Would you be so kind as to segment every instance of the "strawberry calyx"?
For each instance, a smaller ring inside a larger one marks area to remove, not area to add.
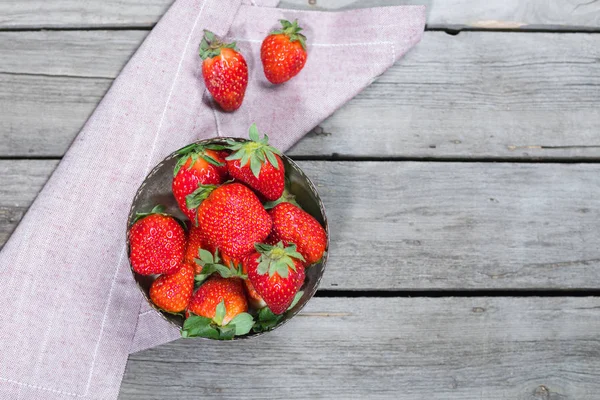
[[[278,315],[273,313],[268,306],[259,310],[257,317],[257,319],[252,328],[253,332],[262,332],[270,330],[274,328],[280,321],[283,318],[284,314],[280,314]],[[302,297],[304,293],[303,291],[296,292],[296,294],[292,302],[286,311],[290,311],[291,309],[295,307]]]
[[[204,30],[204,35],[199,48],[199,54],[202,60],[219,56],[223,48],[229,48],[237,51],[236,44],[235,42],[229,43],[225,43],[213,33],[207,30]]]
[[[213,190],[217,189],[221,185],[209,185],[199,184],[197,189],[186,197],[186,205],[188,209],[195,209],[211,194]]]
[[[248,333],[254,325],[254,318],[248,313],[240,313],[225,325],[222,324],[226,314],[226,308],[224,299],[216,307],[214,318],[208,318],[191,313],[185,321],[181,333],[182,338],[197,337],[203,337],[222,340],[228,340],[232,339],[237,335],[244,335]]]
[[[264,208],[268,210],[272,208],[281,203],[287,202],[292,204],[299,208],[302,208],[297,202],[295,199],[295,195],[292,194],[286,187],[283,192],[282,196],[278,199],[273,201],[265,202],[264,204]]]
[[[296,250],[296,245],[292,244],[288,246],[284,246],[283,242],[279,241],[275,246],[261,243],[256,243],[255,248],[260,255],[258,259],[257,273],[260,275],[265,275],[268,271],[270,278],[276,273],[282,278],[287,278],[289,274],[289,268],[296,272],[296,267],[294,261],[296,259],[304,262],[305,260],[303,256]]]
[[[190,170],[197,160],[201,158],[210,164],[219,167],[224,166],[224,163],[220,162],[206,153],[206,150],[216,150],[214,151],[224,150],[227,146],[215,144],[209,144],[203,145],[195,143],[184,147],[176,152],[180,156],[174,168],[174,175],[175,177],[182,167],[190,160],[192,160],[188,166]]]
[[[195,276],[196,285],[202,284],[208,277],[214,273],[218,273],[223,278],[228,278],[237,277],[243,279],[247,279],[247,275],[243,273],[241,265],[235,267],[232,265],[228,266],[222,265],[218,252],[218,248],[215,252],[214,255],[207,250],[200,248],[198,252],[199,259],[198,257],[193,260],[202,267],[201,273]]]
[[[293,23],[283,19],[280,20],[282,27],[282,29],[276,30],[271,32],[271,34],[283,34],[287,36],[291,42],[299,41],[305,51],[306,49],[306,38],[302,33],[298,33],[304,29],[298,26],[298,21],[295,19]]]
[[[250,168],[254,176],[258,179],[262,166],[268,161],[275,169],[279,169],[279,164],[275,155],[281,156],[281,152],[268,144],[268,135],[265,134],[261,140],[256,124],[252,124],[249,129],[249,133],[250,141],[244,142],[237,142],[230,139],[226,141],[228,149],[233,152],[225,160],[239,160],[242,167],[250,163]]]
[[[134,223],[148,216],[156,214],[166,216],[171,216],[165,212],[167,208],[163,205],[158,204],[149,212],[137,212],[133,221],[133,223]]]

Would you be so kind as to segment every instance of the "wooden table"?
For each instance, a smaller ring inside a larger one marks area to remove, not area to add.
[[[581,0],[432,0],[405,2],[429,5],[428,29],[421,43],[394,67],[308,135],[289,152],[315,180],[327,206],[332,231],[331,258],[319,292],[299,316],[281,330],[256,340],[228,344],[181,340],[130,356],[121,391],[121,399],[274,398],[401,399],[600,399],[600,31],[600,2]],[[0,243],[4,243],[116,75],[171,1],[1,0],[0,11]],[[403,3],[395,0],[282,0],[282,7],[338,9]]]

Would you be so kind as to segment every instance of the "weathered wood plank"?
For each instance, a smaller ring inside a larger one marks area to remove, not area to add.
[[[227,342],[209,342],[201,340],[181,340],[130,356],[119,398],[123,400],[222,398],[249,399],[263,398],[276,399],[441,399],[532,400],[537,399],[596,400],[600,389],[600,342],[596,333],[600,330],[600,298],[317,298],[312,300],[301,314],[278,331],[249,341]]]
[[[483,2],[475,0],[282,0],[279,7],[310,10],[342,10],[368,7],[411,4],[423,4],[428,6],[428,28],[453,29],[471,28],[486,29],[546,29],[559,30],[563,29],[596,30],[600,25],[600,6],[595,1],[575,0],[566,1],[556,0],[543,1],[533,0],[492,0]],[[150,0],[143,2],[132,0],[89,1],[83,2],[75,0],[31,0],[24,2],[15,2],[8,0],[0,0],[0,28],[109,27],[152,27],[174,0]]]
[[[422,162],[310,162],[300,164],[317,186],[325,202],[332,232],[330,261],[321,288],[336,290],[535,289],[600,288],[600,232],[597,227],[600,216],[600,206],[597,200],[600,196],[599,164],[428,163]],[[0,242],[4,242],[20,216],[55,165],[57,161],[0,161]]]
[[[380,157],[499,158],[529,159],[542,158],[570,158],[597,159],[600,155],[600,142],[597,134],[600,118],[597,105],[600,101],[600,35],[496,33],[464,32],[455,37],[439,32],[427,32],[422,42],[399,63],[341,109],[292,149],[292,155],[329,156],[333,154]],[[61,156],[109,86],[111,81],[143,38],[144,33],[135,31],[94,31],[90,32],[58,32],[0,33],[0,48],[5,56],[0,61],[0,70],[9,74],[0,74],[0,109],[5,111],[0,123],[0,156]]]

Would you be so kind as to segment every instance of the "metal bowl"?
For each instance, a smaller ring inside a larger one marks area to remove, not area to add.
[[[329,231],[324,206],[313,184],[296,163],[283,154],[282,159],[285,166],[285,174],[289,184],[289,190],[296,198],[301,207],[319,221],[326,231],[328,240],[325,254],[320,262],[307,268],[305,281],[301,289],[304,292],[299,302],[290,310],[286,312],[280,322],[272,329],[266,332],[257,333],[251,332],[247,335],[236,337],[232,340],[244,339],[261,335],[274,330],[280,327],[296,315],[314,295],[324,272],[325,266],[327,261],[329,244]],[[150,172],[137,191],[132,203],[127,223],[127,245],[129,258],[129,232],[137,212],[149,212],[157,203],[166,206],[166,212],[181,220],[188,220],[178,207],[171,189],[173,174],[173,170],[179,156],[176,151],[167,157]],[[184,321],[182,316],[166,312],[156,307],[150,299],[149,292],[152,283],[158,275],[144,276],[139,274],[131,269],[134,278],[139,288],[150,305],[156,310],[170,323],[181,329]],[[199,144],[225,144],[225,140],[246,141],[245,139],[224,137],[208,139],[195,142]]]

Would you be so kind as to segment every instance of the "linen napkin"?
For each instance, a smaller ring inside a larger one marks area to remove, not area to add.
[[[276,0],[251,1],[243,5],[241,0],[177,0],[149,35],[116,80],[0,253],[0,301],[5,307],[0,326],[0,399],[116,398],[129,353],[177,338],[179,333],[143,302],[129,270],[125,242],[126,220],[132,198],[149,170],[169,153],[193,141],[214,136],[247,136],[248,128],[254,121],[262,133],[268,133],[273,145],[285,150],[376,78],[420,40],[426,19],[423,6],[388,7],[333,13],[275,9]],[[232,114],[219,111],[203,85],[197,49],[205,28],[236,42],[249,66],[249,84],[243,106]],[[259,55],[261,40],[278,25],[278,19],[298,20],[308,39],[308,58],[305,68],[291,81],[275,87],[264,78]]]

